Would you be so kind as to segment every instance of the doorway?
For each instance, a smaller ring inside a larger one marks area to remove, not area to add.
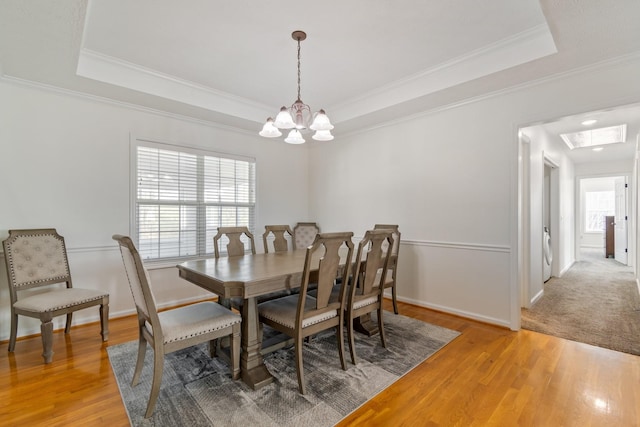
[[[521,313],[536,307],[542,300],[548,305],[546,296],[560,279],[571,280],[580,270],[579,284],[589,285],[588,274],[602,274],[605,266],[599,262],[612,263],[611,268],[619,268],[632,293],[638,293],[635,277],[636,246],[637,190],[632,187],[639,183],[638,172],[640,161],[635,161],[636,143],[640,143],[640,104],[603,111],[590,112],[520,128],[519,133],[519,152],[518,271]],[[626,123],[631,131],[621,143],[600,147],[586,146],[572,149],[562,135],[566,133],[592,137],[584,131],[586,124],[596,121],[603,127]],[[613,217],[615,249],[610,259],[605,258],[606,216]],[[587,296],[588,286],[578,287],[573,296],[584,295],[595,303],[599,298]],[[589,188],[591,178],[607,183],[605,189]],[[596,319],[603,304],[595,304],[589,314]],[[596,288],[606,281],[591,275]],[[551,264],[551,275],[543,270],[545,260]],[[544,242],[550,242],[551,253],[544,253]],[[571,319],[560,317],[559,325],[567,324]],[[550,240],[542,237],[545,229],[549,230]],[[521,314],[521,326],[530,321]],[[559,313],[577,312],[566,308]],[[603,318],[609,318],[613,313],[608,311]],[[607,194],[592,194],[598,190]],[[626,297],[621,297],[622,302],[631,299]],[[588,323],[578,321],[577,326]],[[613,288],[607,290],[610,296]]]
[[[585,258],[585,252],[598,253],[607,258],[613,258],[622,265],[628,265],[628,229],[628,180],[628,175],[613,175],[611,176],[579,177],[577,181],[577,198],[576,202],[578,218],[576,222],[576,260],[579,261]]]

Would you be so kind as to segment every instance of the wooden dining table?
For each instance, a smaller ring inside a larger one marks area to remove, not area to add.
[[[238,297],[243,298],[241,344],[242,349],[241,362],[241,379],[255,390],[270,383],[273,379],[263,362],[262,349],[262,341],[258,311],[257,297],[271,293],[299,287],[302,278],[306,249],[292,251],[254,254],[247,254],[243,256],[211,258],[187,261],[177,265],[180,277],[205,289],[216,294],[221,298],[234,298]],[[317,269],[320,257],[312,260],[312,268]]]

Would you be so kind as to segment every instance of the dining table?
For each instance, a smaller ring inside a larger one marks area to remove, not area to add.
[[[306,254],[306,248],[293,251],[251,254],[240,256],[199,259],[183,262],[177,265],[180,277],[213,293],[224,299],[243,298],[241,313],[242,318],[241,339],[241,379],[254,390],[273,382],[273,378],[264,364],[262,350],[262,340],[258,309],[258,297],[285,290],[292,290],[300,286]],[[311,271],[318,269],[320,255],[315,255],[311,262]],[[346,259],[346,250],[342,256]]]

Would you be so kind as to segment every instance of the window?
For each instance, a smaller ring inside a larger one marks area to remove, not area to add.
[[[623,124],[615,126],[586,130],[572,133],[562,134],[560,136],[571,150],[576,148],[589,147],[609,144],[622,143],[626,142],[626,124]]]
[[[253,233],[255,213],[255,161],[251,159],[222,155],[216,153],[137,140],[133,147],[133,167],[135,180],[132,193],[134,199],[132,217],[134,238],[142,259],[157,260],[205,256],[213,253],[213,238],[219,226],[247,226]]]
[[[585,232],[604,232],[605,216],[610,216],[614,215],[615,209],[615,191],[587,191],[585,194],[585,211],[586,215],[585,220]]]

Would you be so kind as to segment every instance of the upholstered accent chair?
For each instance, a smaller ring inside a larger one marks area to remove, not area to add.
[[[44,362],[51,363],[53,355],[53,317],[66,315],[65,334],[70,332],[73,312],[93,306],[100,306],[101,332],[103,341],[108,341],[109,294],[103,291],[73,287],[64,238],[52,229],[33,229],[9,230],[9,237],[3,241],[4,254],[10,292],[11,328],[8,351],[12,353],[15,349],[19,315],[40,319]],[[45,292],[31,292],[35,288],[39,288]],[[62,288],[54,284],[65,284]]]
[[[394,243],[392,246],[391,255],[389,262],[389,267],[385,279],[385,289],[391,288],[392,292],[392,298],[394,313],[398,315],[397,294],[397,274],[398,258],[401,235],[398,225],[390,224],[374,224],[374,230],[384,229],[391,230]],[[389,246],[383,245],[383,249],[386,251]]]
[[[245,254],[245,247],[242,241],[243,234],[247,240],[250,247],[251,253],[255,254],[256,253],[254,237],[247,227],[243,226],[239,226],[237,227],[219,227],[217,233],[213,238],[214,246],[214,254],[215,258],[220,258],[220,247],[221,243],[220,241],[224,236],[228,241],[226,246],[227,250],[227,256],[241,256]]]
[[[288,240],[292,242],[292,248],[293,246],[293,233],[289,225],[265,225],[265,231],[262,236],[263,240],[264,250],[265,254],[269,252],[269,247],[268,243],[270,235],[273,235],[272,245],[273,247],[273,252],[285,252],[289,250],[289,244]]]
[[[347,283],[350,272],[353,252],[352,233],[348,232],[318,234],[313,244],[307,248],[304,266],[300,293],[261,303],[258,307],[260,321],[276,330],[294,338],[296,367],[300,394],[305,394],[305,385],[303,369],[303,342],[304,338],[335,327],[340,360],[342,369],[346,370],[344,351],[344,332],[343,327],[346,292],[346,287],[342,284],[340,296],[337,300],[331,300],[331,293],[337,276],[341,274],[343,284]],[[311,297],[307,292],[313,263],[319,259],[316,297]],[[346,247],[347,251],[346,257],[341,260],[340,249]]]
[[[137,313],[139,336],[137,361],[132,381],[133,387],[139,382],[148,343],[154,351],[154,362],[152,386],[145,415],[145,419],[152,415],[160,390],[165,354],[205,342],[209,342],[209,350],[213,355],[216,339],[230,336],[230,352],[231,376],[236,381],[240,376],[240,340],[241,316],[218,304],[211,302],[202,302],[164,311],[158,312],[154,296],[150,287],[150,277],[132,240],[128,236],[114,235],[113,239],[118,242]]]
[[[320,229],[318,225],[314,222],[298,222],[293,230],[294,234],[294,249],[304,249],[313,244],[315,238],[318,233],[320,233]]]
[[[385,279],[383,272],[387,271],[391,253],[389,250],[384,250],[383,246],[392,247],[394,242],[391,230],[387,229],[366,231],[364,238],[359,243],[356,258],[354,272],[351,284],[348,288],[348,297],[346,307],[346,317],[350,350],[352,361],[356,365],[356,359],[354,337],[354,318],[377,311],[378,327],[382,346],[386,348],[386,342],[383,323],[383,298]]]

